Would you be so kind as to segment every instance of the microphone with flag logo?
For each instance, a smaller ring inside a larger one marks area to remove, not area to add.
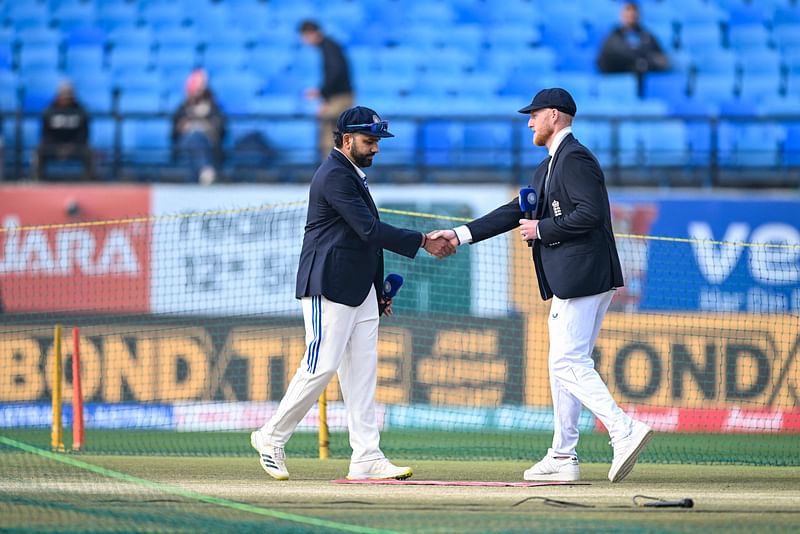
[[[524,218],[529,219],[533,219],[537,208],[537,204],[538,200],[536,190],[530,187],[525,187],[520,189],[519,194],[519,203],[520,209],[524,214]],[[531,247],[533,243],[533,239],[529,239],[527,242],[529,247]]]
[[[383,294],[383,298],[388,300],[394,297],[397,293],[400,288],[403,284],[404,280],[402,276],[395,273],[390,273],[386,278],[384,283]]]

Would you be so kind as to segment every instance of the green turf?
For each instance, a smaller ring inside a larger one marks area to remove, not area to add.
[[[797,434],[713,434],[657,433],[640,460],[651,463],[712,464],[736,464],[800,466],[800,451]],[[551,433],[514,433],[444,432],[422,431],[387,431],[382,433],[381,447],[393,457],[414,460],[426,459],[477,460],[531,460],[540,456],[550,445]],[[89,430],[86,436],[85,453],[152,455],[166,455],[241,456],[251,454],[248,432],[198,432]],[[607,462],[612,454],[607,435],[600,433],[582,434],[578,453],[584,462]],[[318,436],[313,433],[296,433],[287,446],[287,453],[299,457],[317,457]],[[44,448],[50,446],[50,431],[42,429],[0,429],[0,434]],[[346,433],[334,433],[331,437],[331,453],[334,458],[347,458],[350,452]],[[68,432],[64,441],[69,447],[70,439]]]
[[[115,531],[336,532],[343,531],[272,518],[212,504],[169,492],[173,487],[273,512],[282,512],[357,528],[413,532],[765,532],[792,532],[800,527],[800,467],[639,465],[625,482],[611,485],[606,478],[608,464],[581,463],[583,479],[588,485],[533,488],[495,488],[347,486],[330,482],[346,474],[348,461],[288,458],[291,481],[275,482],[261,470],[253,453],[248,457],[204,457],[100,455],[83,454],[71,456],[89,464],[153,482],[152,487],[110,477],[29,453],[9,452],[0,455],[4,483],[0,484],[0,530],[71,532]],[[418,461],[412,462],[416,480],[519,480],[528,461]],[[697,506],[692,509],[646,509],[633,506],[632,496],[639,494],[670,498],[693,497]],[[553,506],[544,499],[572,504]]]

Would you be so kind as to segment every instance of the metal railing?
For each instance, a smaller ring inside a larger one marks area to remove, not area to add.
[[[609,185],[800,187],[800,115],[761,116],[622,116],[588,115],[577,118],[573,128],[577,138],[594,152],[603,167]],[[390,117],[390,128],[398,136],[384,141],[371,176],[387,181],[418,182],[481,182],[528,183],[532,171],[546,155],[545,148],[532,146],[530,133],[522,117],[441,115]],[[222,152],[221,181],[308,181],[320,159],[316,146],[316,117],[309,115],[252,115],[228,115],[226,140]],[[171,114],[161,113],[93,113],[89,129],[102,128],[92,135],[97,179],[105,181],[188,181],[188,165],[175,155],[170,143]],[[0,115],[4,136],[2,176],[5,180],[28,180],[31,157],[37,145],[40,114],[18,112]],[[259,132],[268,144],[268,153],[250,153],[237,143],[250,131]],[[286,131],[286,124],[300,125],[299,130]]]

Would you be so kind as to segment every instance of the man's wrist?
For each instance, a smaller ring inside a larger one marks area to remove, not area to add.
[[[422,233],[422,239],[421,248],[423,248],[426,246],[428,238],[427,236],[428,235],[423,232]]]

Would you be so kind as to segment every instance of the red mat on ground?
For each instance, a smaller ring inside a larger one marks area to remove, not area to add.
[[[576,485],[590,485],[590,483],[582,482],[562,482],[558,481],[544,482],[513,482],[491,481],[446,481],[424,480],[356,480],[338,479],[331,482],[341,484],[366,484],[389,485],[417,485],[440,486],[468,486],[491,487],[530,487]]]

